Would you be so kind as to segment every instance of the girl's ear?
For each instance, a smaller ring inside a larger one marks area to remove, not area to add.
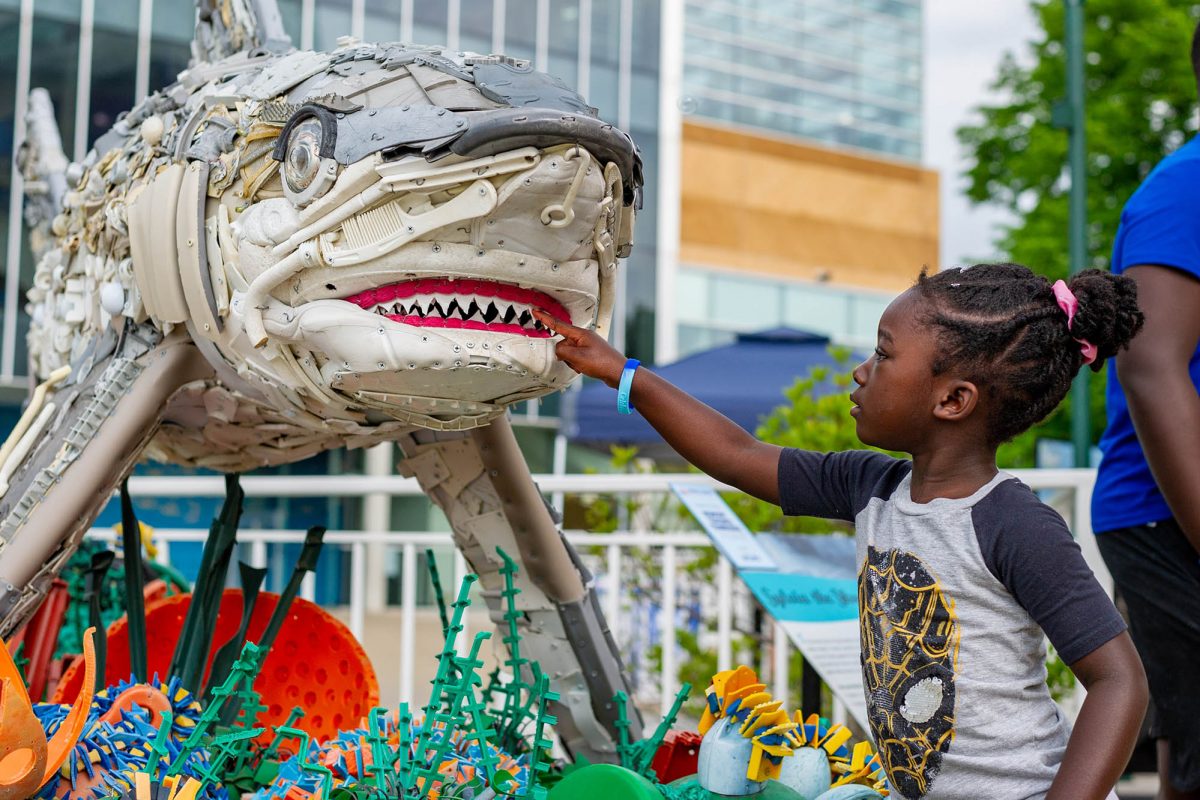
[[[940,397],[933,411],[935,418],[947,421],[962,421],[970,417],[977,407],[980,397],[979,390],[975,383],[968,381],[956,380],[942,387]]]

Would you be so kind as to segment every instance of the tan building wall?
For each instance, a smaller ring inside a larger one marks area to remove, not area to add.
[[[680,263],[823,281],[850,286],[898,292],[909,286],[922,266],[938,267],[938,173],[890,161],[855,155],[743,130],[689,122],[684,125],[682,157],[682,205]]]

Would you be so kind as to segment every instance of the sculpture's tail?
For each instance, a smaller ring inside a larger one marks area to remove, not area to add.
[[[51,229],[54,219],[60,213],[67,188],[67,171],[69,163],[65,154],[50,95],[45,89],[35,88],[30,92],[26,119],[27,133],[17,152],[17,166],[23,176],[25,197],[24,206],[26,224],[31,228],[31,243],[35,261],[56,242]]]
[[[192,63],[218,61],[239,52],[262,49],[272,52],[285,52],[294,46],[284,27],[276,0],[196,0],[197,15],[195,33],[192,45]]]

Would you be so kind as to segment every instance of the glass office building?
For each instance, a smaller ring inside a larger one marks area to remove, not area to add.
[[[837,147],[848,147],[917,162],[921,157],[922,0],[686,0],[684,59],[685,109],[691,116],[794,135]]]
[[[922,0],[685,0],[682,104],[685,120],[727,126],[750,135],[761,134],[812,143],[817,147],[917,165],[921,158]],[[755,273],[745,265],[680,263],[675,278],[677,349],[680,356],[734,341],[737,333],[784,325],[827,335],[836,342],[862,348],[873,343],[878,318],[894,294],[881,290]]]
[[[0,0],[0,217],[0,237],[5,242],[0,331],[0,384],[14,403],[24,392],[26,365],[24,296],[35,270],[20,225],[19,187],[12,183],[13,150],[23,136],[23,103],[28,87],[45,87],[52,95],[67,157],[81,159],[94,139],[147,92],[172,82],[189,61],[195,11],[189,0]],[[633,133],[648,166],[657,163],[658,144],[659,0],[278,0],[287,30],[299,48],[335,48],[339,37],[351,34],[370,41],[405,40],[489,53],[502,52],[521,57],[579,87],[604,118]],[[628,332],[627,347],[644,358],[652,358],[656,251],[656,171],[647,169],[646,204],[638,221],[637,242],[624,274],[627,301],[619,304],[618,337]]]

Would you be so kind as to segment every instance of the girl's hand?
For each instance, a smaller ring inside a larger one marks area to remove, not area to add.
[[[631,388],[631,404],[677,453],[703,471],[722,481],[769,502],[779,503],[778,473],[781,448],[760,442],[735,423],[673,385],[652,371],[638,369]],[[537,320],[563,339],[556,346],[556,356],[577,372],[602,380],[613,388],[618,387],[627,359],[598,334],[557,320],[540,311],[532,311]]]
[[[577,327],[556,319],[541,311],[534,309],[531,314],[554,333],[564,338],[555,347],[556,356],[573,370],[587,376],[600,379],[613,388],[618,385],[627,359],[601,336],[593,331]]]

